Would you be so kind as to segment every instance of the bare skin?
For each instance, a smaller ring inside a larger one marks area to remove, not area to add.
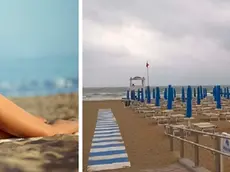
[[[0,138],[19,137],[33,137],[48,136],[52,136],[58,134],[70,134],[78,132],[78,123],[75,121],[69,121],[59,120],[55,123],[53,125],[45,124],[46,120],[43,118],[32,115],[21,108],[6,98],[4,96],[0,95]]]

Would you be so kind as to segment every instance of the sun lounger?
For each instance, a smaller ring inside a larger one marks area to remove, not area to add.
[[[173,110],[169,110],[168,109],[164,110],[161,112],[163,116],[171,115],[173,112]]]
[[[169,122],[170,117],[166,116],[154,116],[150,119],[154,119],[156,121],[157,125],[164,124]]]
[[[223,118],[226,120],[229,120],[230,118],[230,112],[221,112],[220,117],[220,118],[224,119]]]
[[[176,123],[179,122],[184,121],[184,119],[185,115],[181,114],[174,114],[170,115],[170,121],[175,121]]]
[[[204,116],[208,118],[205,119],[209,119],[211,122],[214,118],[214,120],[220,120],[220,115],[216,113],[203,113]]]
[[[201,122],[199,123],[193,123],[192,126],[193,128],[204,132],[209,132],[212,131],[210,132],[215,133],[216,125],[215,125],[211,123],[205,122]]]
[[[188,127],[188,126],[181,124],[177,124],[175,125],[165,125],[164,128],[165,130],[165,134],[169,134],[170,132],[170,127],[172,127],[172,134],[175,135],[181,135],[180,132],[181,127],[183,129],[189,128]],[[190,133],[190,132],[184,130],[183,133],[186,138]]]

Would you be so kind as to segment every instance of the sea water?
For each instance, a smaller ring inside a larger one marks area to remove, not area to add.
[[[120,100],[123,98],[125,98],[127,93],[126,92],[128,88],[129,87],[100,87],[102,88],[96,87],[98,88],[83,88],[83,100],[86,101],[90,101],[111,100]],[[176,88],[177,96],[180,97],[181,97],[181,88],[184,87],[186,93],[186,90],[187,86],[174,86],[175,90]],[[212,90],[213,86],[203,86],[203,88],[207,88],[208,92],[208,96],[212,95],[210,93]],[[165,86],[160,86],[161,96],[162,97],[163,97],[163,93],[165,88],[168,88]],[[197,86],[192,86],[192,88],[196,87]],[[151,92],[153,88],[154,87],[151,87]]]
[[[48,57],[44,58],[16,58],[8,59],[4,58],[0,59],[0,94],[7,96],[15,97],[34,96],[52,95],[53,94],[66,93],[77,92],[78,88],[78,61],[77,57]]]

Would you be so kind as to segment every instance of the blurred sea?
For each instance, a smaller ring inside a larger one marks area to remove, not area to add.
[[[126,96],[126,92],[128,88],[129,87],[104,87],[102,88],[83,88],[83,100],[85,101],[89,101],[93,100],[97,101],[102,100],[119,100]],[[175,90],[176,88],[177,96],[180,96],[181,94],[181,89],[183,86],[178,86],[174,86]],[[212,90],[213,86],[203,86],[203,88],[207,88],[208,91],[208,95],[211,95],[209,94]],[[163,92],[166,87],[167,86],[160,86],[161,95],[163,95]],[[192,88],[196,87],[198,86],[192,86]],[[151,87],[151,91],[153,88],[154,87]],[[184,86],[185,89],[187,86]],[[185,90],[186,92],[186,89]]]
[[[40,81],[32,80],[27,82],[14,84],[4,82],[0,83],[0,94],[5,95],[3,96],[18,97],[36,96],[55,95],[53,94],[68,93],[77,92],[78,88],[78,82],[77,78],[58,78],[60,79],[52,80],[48,80]]]
[[[15,97],[34,96],[52,95],[52,94],[78,92],[78,57],[62,57],[36,58],[20,58],[8,59],[4,58],[0,59],[0,94],[3,94],[5,96]]]

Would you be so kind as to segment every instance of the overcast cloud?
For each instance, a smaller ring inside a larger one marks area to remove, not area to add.
[[[84,87],[105,86],[128,86],[130,76],[146,76],[145,62],[149,60],[150,85],[166,85],[171,84],[175,85],[216,84],[230,84],[230,2],[226,0],[157,0],[83,0],[83,15],[84,19],[83,24],[83,81]]]

